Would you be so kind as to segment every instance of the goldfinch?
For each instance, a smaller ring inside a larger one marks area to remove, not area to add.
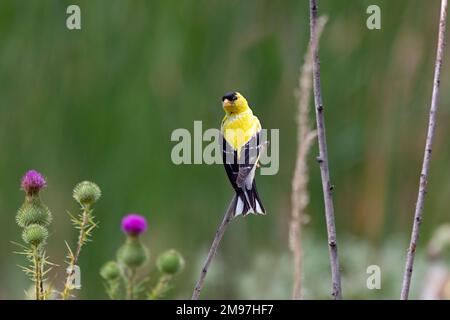
[[[265,209],[261,201],[256,188],[255,177],[255,172],[258,162],[262,146],[261,139],[261,125],[258,119],[253,113],[246,99],[238,92],[228,92],[222,98],[222,102],[225,115],[221,123],[222,145],[222,153],[224,166],[229,179],[236,193],[232,201],[233,217],[240,215],[246,216],[248,213],[261,214],[265,214]]]

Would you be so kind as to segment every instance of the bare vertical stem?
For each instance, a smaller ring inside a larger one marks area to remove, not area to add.
[[[428,178],[436,123],[436,115],[438,108],[439,99],[440,77],[444,53],[445,41],[445,34],[447,11],[447,0],[441,0],[441,7],[437,51],[434,74],[433,86],[427,134],[423,161],[420,178],[418,195],[416,204],[412,231],[410,243],[408,250],[401,293],[401,300],[407,300],[409,295],[410,286],[417,243],[419,236],[420,226],[423,216],[424,201],[427,189]]]
[[[200,274],[200,276],[193,291],[192,300],[198,300],[201,291],[210,265],[216,253],[222,237],[226,229],[226,228],[232,217],[232,211],[233,205],[237,199],[234,197],[232,201],[231,201],[222,221],[216,232],[215,236],[207,256],[207,258]]]
[[[312,57],[311,46],[309,45],[304,58],[304,63],[300,70],[299,81],[299,85],[297,93],[298,97],[298,103],[297,124],[298,128],[297,141],[297,152],[296,163],[292,180],[291,209],[291,216],[289,224],[289,246],[293,255],[294,265],[294,284],[293,288],[292,299],[297,300],[302,298],[302,259],[303,255],[302,244],[302,225],[305,219],[305,210],[309,202],[309,194],[307,188],[309,177],[307,162],[308,155],[312,144],[317,134],[311,127],[309,123],[309,105],[312,86]],[[326,21],[326,17],[319,18],[318,36],[319,38]]]
[[[320,67],[320,62],[318,52],[318,23],[317,0],[310,0],[310,29],[311,37],[310,44],[312,49],[313,73],[313,79],[314,95],[316,116],[319,151],[319,155],[317,159],[320,168],[323,192],[328,238],[328,243],[331,267],[332,283],[332,295],[337,300],[342,300],[342,295],[340,269],[339,262],[337,245],[334,212],[334,208],[332,196],[332,191],[333,187],[330,181],[329,172],[328,159],[324,115],[324,109],[321,90]]]

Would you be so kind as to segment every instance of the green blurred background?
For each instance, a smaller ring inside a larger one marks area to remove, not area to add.
[[[309,39],[309,1],[234,0],[228,1],[131,1],[117,0],[55,1],[1,0],[0,8],[0,298],[21,299],[30,283],[16,265],[25,263],[10,241],[20,241],[20,229],[15,223],[15,214],[23,199],[19,179],[31,167],[43,173],[49,182],[42,196],[54,215],[48,252],[52,261],[60,265],[53,270],[50,278],[58,289],[64,274],[65,240],[73,244],[77,238],[65,211],[76,211],[77,207],[70,194],[76,182],[87,179],[97,182],[104,193],[95,210],[100,225],[93,240],[83,251],[80,260],[83,288],[78,294],[81,298],[98,299],[106,298],[98,271],[103,262],[113,258],[124,237],[120,230],[121,216],[136,211],[149,219],[149,231],[145,238],[152,255],[151,269],[158,253],[170,248],[177,248],[185,257],[186,269],[176,280],[170,298],[189,298],[215,230],[233,193],[221,165],[173,165],[170,158],[172,131],[177,128],[193,129],[193,120],[203,120],[203,128],[218,127],[223,114],[220,99],[224,92],[237,89],[246,96],[265,128],[280,128],[280,169],[278,175],[258,177],[258,187],[268,212],[266,218],[252,216],[232,224],[226,234],[205,285],[202,298],[290,298],[292,287],[292,264],[287,244],[291,183],[296,151],[296,90],[299,70]],[[319,0],[319,12],[329,18],[321,40],[322,77],[332,182],[335,186],[334,198],[345,295],[349,298],[397,298],[400,292],[401,278],[417,191],[432,83],[440,1],[343,1]],[[443,72],[440,110],[417,267],[413,280],[413,296],[417,297],[425,264],[425,245],[438,225],[449,221],[450,192],[449,103],[450,52],[447,48]],[[331,289],[319,169],[314,160],[318,150],[315,144],[310,156],[310,222],[305,227],[305,295],[309,298],[328,298]],[[366,288],[366,267],[371,264],[378,264],[383,272],[382,289],[371,291]],[[66,28],[66,8],[70,3],[81,6],[82,30],[72,32]],[[382,30],[366,29],[366,9],[371,3],[381,6]]]

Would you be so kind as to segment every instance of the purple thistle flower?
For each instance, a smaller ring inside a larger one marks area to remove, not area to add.
[[[45,179],[38,171],[34,170],[29,170],[23,177],[21,183],[21,188],[29,195],[37,194],[42,188],[46,187],[46,181]]]
[[[143,233],[147,230],[147,223],[146,218],[142,216],[137,214],[131,213],[124,217],[122,220],[121,226],[123,231],[127,234],[132,235],[139,235]]]

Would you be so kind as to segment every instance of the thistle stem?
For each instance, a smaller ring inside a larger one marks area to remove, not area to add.
[[[160,278],[157,284],[152,291],[149,296],[150,301],[151,300],[155,300],[163,296],[164,294],[168,289],[170,280],[172,279],[172,275],[163,274]]]
[[[37,246],[33,246],[32,250],[33,252],[33,260],[35,272],[35,296],[36,300],[42,300],[44,292],[43,293],[42,272],[41,259],[39,250]]]
[[[320,168],[324,200],[326,224],[327,225],[328,243],[331,269],[332,283],[332,295],[337,301],[342,299],[341,279],[338,253],[335,222],[334,209],[332,194],[333,187],[330,180],[327,145],[325,128],[324,107],[322,99],[320,67],[320,61],[318,51],[318,37],[319,33],[318,26],[318,19],[317,0],[310,0],[310,42],[312,54],[313,84],[317,127],[317,131],[319,150],[319,156],[317,159]]]
[[[116,279],[114,280],[108,281],[107,285],[106,283],[107,289],[107,293],[109,297],[111,300],[115,300],[119,298],[117,297],[118,293],[118,290],[120,285],[118,280]]]
[[[129,268],[129,274],[127,280],[127,300],[133,300],[134,298],[134,285],[136,274],[136,270],[135,268],[131,268],[130,270]]]
[[[77,264],[81,250],[82,247],[85,242],[87,229],[89,222],[90,206],[86,204],[83,208],[82,218],[82,222],[78,239],[77,244],[77,248],[75,253],[73,262],[73,266]]]
[[[76,249],[75,254],[71,255],[70,261],[67,270],[67,275],[63,291],[61,295],[63,300],[69,299],[72,288],[73,276],[75,272],[75,267],[79,258],[82,247],[85,242],[87,229],[89,224],[90,205],[83,206],[82,218],[82,222],[80,226]]]
[[[208,254],[204,265],[200,274],[200,276],[195,286],[193,294],[191,298],[193,300],[198,300],[210,265],[216,253],[222,237],[226,229],[226,228],[232,217],[232,211],[233,205],[237,200],[236,195],[231,202],[226,212],[222,221],[217,230],[213,241]]]
[[[423,217],[424,201],[427,190],[427,187],[432,150],[436,123],[436,114],[438,109],[440,82],[440,77],[444,53],[445,43],[445,35],[447,12],[447,0],[441,0],[441,7],[438,38],[437,51],[435,65],[433,86],[431,103],[429,115],[429,120],[422,167],[420,176],[419,189],[415,210],[414,219],[410,243],[407,254],[401,294],[401,300],[406,300],[408,299],[412,275],[417,243],[419,237],[420,225]]]

